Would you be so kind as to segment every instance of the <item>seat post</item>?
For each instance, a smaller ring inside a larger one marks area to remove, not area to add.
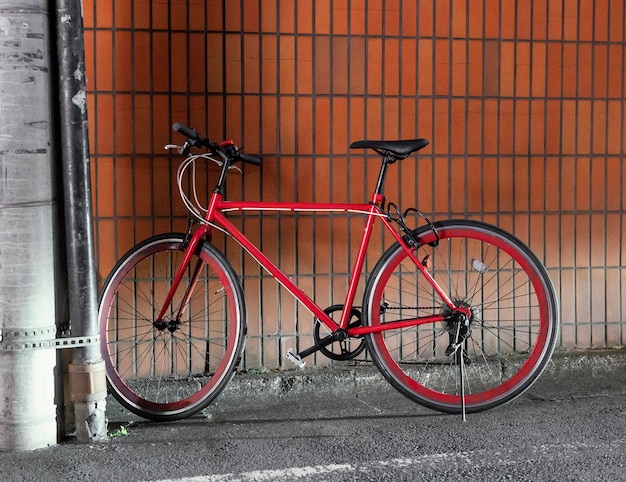
[[[383,194],[383,185],[385,180],[388,167],[394,160],[393,156],[390,153],[386,152],[382,155],[383,159],[382,164],[380,169],[378,178],[375,189],[375,194],[379,195]]]

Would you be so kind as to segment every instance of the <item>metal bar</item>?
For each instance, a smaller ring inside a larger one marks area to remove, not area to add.
[[[92,336],[96,337],[99,332],[98,321],[98,303],[93,228],[91,208],[91,181],[89,165],[89,150],[82,4],[80,0],[55,0],[56,11],[58,83],[60,141],[62,165],[67,263],[67,273],[71,332],[76,339]],[[105,410],[106,388],[104,364],[98,343],[85,343],[76,345],[72,355],[73,360],[68,367],[71,397],[74,402],[77,436],[78,442],[90,442],[107,439]],[[84,383],[89,378],[90,383]]]
[[[67,247],[68,277],[71,329],[74,336],[80,336],[98,333],[98,322],[97,318],[98,306],[94,243],[91,213],[91,188],[90,184],[86,89],[82,14],[80,0],[57,0],[57,48],[59,71],[59,102],[62,159]],[[100,349],[88,349],[83,351],[77,351],[73,356],[88,360],[101,360]]]
[[[45,339],[29,341],[28,338],[23,337],[15,338],[9,338],[5,340],[0,329],[0,351],[6,351],[11,352],[44,349],[57,349],[76,348],[91,345],[99,345],[100,341],[100,335],[79,337],[65,337],[50,339]]]

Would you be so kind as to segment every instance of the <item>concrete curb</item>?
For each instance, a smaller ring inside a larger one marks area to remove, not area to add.
[[[308,368],[257,374],[250,374],[244,373],[236,375],[218,399],[220,403],[237,403],[245,399],[253,399],[263,401],[279,398],[290,398],[324,396],[344,397],[357,396],[364,391],[379,391],[393,389],[376,368],[369,365],[346,366],[327,368]]]
[[[240,373],[235,376],[226,389],[215,402],[221,405],[263,402],[277,399],[288,399],[324,397],[358,397],[362,394],[395,390],[371,363],[328,368],[309,368],[257,374]],[[559,387],[563,382],[575,379],[592,387],[600,385],[605,381],[623,380],[626,387],[626,349],[571,352],[556,352],[535,386],[544,387]]]
[[[222,410],[232,409],[254,411],[277,407],[282,402],[294,405],[312,403],[322,403],[342,399],[363,399],[388,393],[398,393],[371,363],[361,362],[326,368],[308,368],[262,373],[237,373],[222,394],[205,410],[216,415]],[[626,349],[558,352],[554,354],[548,366],[537,382],[523,395],[535,399],[569,398],[580,392],[580,387],[584,386],[591,396],[597,396],[612,388],[623,388],[626,394]],[[111,422],[143,420],[125,409],[110,395],[107,400],[107,416]]]

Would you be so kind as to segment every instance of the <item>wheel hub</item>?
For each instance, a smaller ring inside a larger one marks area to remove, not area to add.
[[[153,322],[153,326],[159,331],[163,331],[167,329],[171,333],[173,333],[179,329],[181,325],[180,321],[174,320],[167,321],[163,320]]]

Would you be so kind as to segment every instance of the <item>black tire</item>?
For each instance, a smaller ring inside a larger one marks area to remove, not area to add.
[[[205,243],[197,249],[162,322],[155,323],[184,253],[180,248],[186,235],[174,233],[156,236],[148,239],[133,248],[118,262],[105,282],[100,304],[99,315],[102,354],[105,361],[108,385],[111,392],[122,405],[141,417],[162,421],[186,418],[206,407],[226,387],[240,361],[245,342],[246,326],[246,311],[243,293],[238,277],[225,257],[212,245]],[[182,305],[192,272],[198,262],[201,269],[193,294],[184,307],[184,314],[177,323],[174,318]]]
[[[452,413],[461,413],[464,398],[466,412],[476,412],[496,407],[523,393],[543,372],[553,352],[557,339],[559,326],[558,303],[549,275],[541,263],[526,246],[514,237],[498,228],[479,222],[461,220],[434,223],[440,239],[437,247],[430,246],[436,239],[433,230],[426,225],[413,233],[421,245],[415,252],[435,280],[456,306],[470,307],[470,322],[462,348],[453,353],[451,343],[460,324],[451,319],[368,335],[367,340],[369,351],[380,371],[394,387],[410,399],[436,410]],[[397,242],[385,252],[373,270],[364,295],[364,325],[373,326],[403,319],[446,314],[447,307],[402,247]],[[463,384],[466,388],[462,399],[460,389]],[[460,378],[462,371],[465,375],[462,385]],[[465,365],[459,370],[461,358]]]

